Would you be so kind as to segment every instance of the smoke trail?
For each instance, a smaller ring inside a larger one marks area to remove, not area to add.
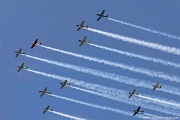
[[[136,25],[125,22],[119,20],[111,19],[113,18],[108,18],[109,20],[120,23],[124,25],[125,25],[135,28],[150,32],[151,33],[153,33],[164,36],[169,38],[176,39],[180,41],[180,37],[173,35],[168,34],[163,32],[158,31],[148,28],[143,27]]]
[[[119,100],[117,101],[122,102],[128,104],[134,105],[136,106],[137,104],[142,106],[148,109],[149,109],[162,112],[164,113],[176,115],[180,115],[179,114],[177,110],[175,111],[169,108],[168,107],[168,111],[165,106],[165,108],[159,107],[159,105],[154,105],[144,104],[142,100],[134,99],[134,101],[132,102],[128,100],[127,102],[128,95],[127,97],[127,94],[129,92],[124,92],[123,90],[119,90],[114,88],[104,87],[106,86],[101,86],[96,84],[92,84],[81,81],[80,81],[73,79],[65,77],[49,74],[41,72],[28,69],[24,69],[30,72],[52,78],[59,80],[69,79],[68,80],[69,82],[74,84],[75,85],[87,88],[88,89],[94,90],[101,93],[105,94],[106,98],[110,98],[113,100]],[[111,98],[115,98],[116,99],[113,99]],[[147,101],[146,99],[145,103]]]
[[[176,68],[180,68],[180,64],[168,61],[161,59],[150,57],[138,54],[128,52],[115,49],[110,48],[103,46],[98,45],[96,44],[92,44],[92,43],[88,45],[92,46],[106,50],[113,52],[114,52],[124,55],[137,58],[149,61],[156,63],[159,63],[163,65],[168,65]]]
[[[100,109],[113,112],[121,114],[128,116],[132,116],[133,115],[129,113],[131,112],[126,112],[121,110],[109,107],[97,105],[92,103],[89,103],[77,100],[69,98],[56,95],[52,94],[47,94],[50,96],[51,96],[62,99],[68,101],[76,103],[83,105],[85,105],[91,107]],[[138,116],[136,116],[140,118],[142,117]]]
[[[123,76],[121,76],[114,74],[107,73],[105,72],[95,71],[92,73],[88,73],[99,77],[105,78],[109,80],[109,79],[115,81],[125,83],[123,84],[133,85],[137,87],[141,87],[145,88],[152,89],[152,85],[153,83],[146,81],[135,79]],[[180,89],[178,88],[173,87],[165,85],[162,85],[164,89],[157,89],[166,93],[171,93],[173,94],[180,95]],[[48,76],[46,75],[48,74],[36,71],[33,71],[28,69],[28,71],[33,72],[37,74],[42,74],[40,75]],[[49,75],[52,77],[53,76],[56,80],[59,76],[58,77],[50,74],[47,75]],[[65,79],[71,79],[69,78],[63,78],[60,80]],[[76,81],[77,85],[79,82]],[[85,71],[83,72],[87,72],[87,73],[89,72]],[[100,72],[101,74],[98,73]],[[92,85],[91,87],[93,87]]]
[[[105,60],[94,58],[93,58],[86,56],[78,55],[85,59],[91,60],[96,62],[103,63],[108,65],[112,65],[113,66],[118,67],[129,70],[130,71],[136,72],[147,75],[152,77],[156,77],[161,78],[165,80],[168,80],[174,82],[180,83],[180,77],[178,76],[172,75],[172,76],[165,74],[161,72],[156,72],[154,71],[141,68],[137,68],[136,66],[136,68],[133,66],[129,66],[113,62],[110,62]],[[73,65],[60,62],[48,60],[49,59],[43,59],[41,58],[28,55],[22,55],[27,57],[29,58],[33,58],[33,59],[48,63],[62,67],[66,68],[80,72],[87,73],[92,75],[101,76],[107,76],[107,74],[108,74],[109,77],[110,73],[108,73],[104,74],[106,72],[102,72],[98,70],[92,69],[87,68]]]
[[[137,95],[137,96],[145,99],[149,99],[145,101],[147,102],[145,103],[152,103],[164,106],[173,108],[176,107],[178,109],[180,109],[180,103],[174,102],[176,101],[171,101],[171,102],[168,100],[150,97],[147,97],[147,95]],[[103,97],[107,98],[108,99],[114,100],[120,102],[124,101],[122,100],[122,96],[124,95],[123,99],[127,99],[127,97],[125,94],[121,93],[120,95],[116,96],[108,95],[108,93],[104,92],[100,93],[85,89],[76,87],[74,86],[68,86],[77,90],[78,90],[88,93]],[[134,101],[136,102],[138,99],[136,97]],[[125,92],[127,95],[128,91],[125,91]],[[140,101],[141,101],[143,100],[138,100]],[[155,103],[158,102],[160,103]],[[166,105],[167,104],[169,105]]]
[[[161,103],[167,104],[173,106],[177,108],[178,106],[180,109],[180,104],[178,103],[173,102],[175,101],[169,101],[155,98],[150,97],[143,95],[136,95],[139,97],[150,100]]]
[[[48,112],[50,112],[64,117],[76,120],[88,120],[84,118],[78,118],[80,117],[73,116],[59,112],[53,111],[48,110]]]
[[[84,29],[100,34],[116,39],[131,43],[132,43],[143,46],[148,47],[150,48],[159,50],[165,52],[173,54],[180,55],[180,50],[179,48],[171,47],[163,45],[157,43],[153,43],[149,42],[136,39],[128,37],[127,37],[120,35],[116,34],[103,31],[95,29],[89,28],[84,28]]]

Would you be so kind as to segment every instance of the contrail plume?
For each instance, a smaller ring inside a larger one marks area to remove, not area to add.
[[[136,106],[137,104],[141,105],[146,108],[149,109],[162,112],[164,113],[176,115],[179,115],[177,110],[175,111],[170,108],[166,109],[168,107],[160,107],[159,104],[154,105],[150,105],[149,103],[143,103],[145,102],[141,100],[136,97],[137,98],[133,100],[133,102],[128,100],[127,102],[127,96],[128,98],[127,93],[129,92],[125,92],[125,91],[113,88],[105,87],[106,86],[101,86],[96,84],[92,84],[81,81],[80,81],[73,79],[69,78],[56,75],[49,74],[41,72],[28,69],[24,69],[30,72],[52,78],[59,80],[61,80],[61,81],[65,79],[68,79],[69,82],[75,85],[89,89],[102,93],[103,93],[106,98],[109,97],[110,99],[110,96],[112,100],[116,100],[120,102],[122,102],[128,104],[134,105]],[[144,101],[146,102],[148,100]]]
[[[59,112],[53,111],[55,110],[52,111],[48,110],[48,112],[50,112],[64,117],[76,120],[88,120],[85,118],[81,118],[74,116],[66,114]]]
[[[171,66],[176,68],[180,68],[180,64],[168,61],[162,59],[156,58],[151,57],[138,54],[132,53],[125,51],[123,51],[107,47],[98,45],[96,44],[91,44],[93,43],[89,44],[91,46],[102,49],[113,52],[124,55],[131,57],[138,58],[143,60],[150,61],[155,63],[159,63],[159,64]]]
[[[171,47],[163,45],[156,43],[149,42],[145,41],[132,38],[123,36],[121,35],[116,34],[103,31],[91,28],[84,28],[84,29],[100,34],[116,39],[131,43],[132,43],[142,46],[158,50],[169,53],[177,55],[180,55],[180,50],[179,48]]]
[[[138,97],[146,99],[146,101],[145,99],[146,103],[150,103],[159,104],[155,102],[158,102],[163,106],[174,108],[175,107],[178,109],[180,109],[180,103],[178,103],[174,101],[165,100],[153,97],[149,97],[146,95],[137,95]],[[120,93],[120,94],[116,96],[108,95],[109,94],[105,92],[103,93],[104,92],[101,93],[90,90],[85,89],[73,86],[68,86],[77,90],[78,90],[88,93],[103,97],[107,98],[108,99],[114,100],[120,102],[122,102],[124,98],[126,101],[127,96],[127,95],[126,95],[122,93]],[[127,91],[125,91],[126,94],[129,92]],[[135,103],[137,99],[134,99]],[[143,100],[138,100],[141,101]]]
[[[162,32],[148,28],[139,26],[137,25],[125,22],[111,18],[108,18],[109,20],[120,23],[123,25],[125,25],[135,28],[140,29],[144,31],[149,31],[147,32],[153,33],[164,36],[169,38],[176,39],[180,41],[180,37],[173,35]]]
[[[68,101],[76,103],[83,105],[85,105],[91,107],[100,109],[113,112],[120,114],[122,114],[127,116],[131,116],[133,115],[129,112],[126,112],[118,109],[109,107],[97,105],[92,103],[89,103],[77,100],[69,98],[56,95],[52,94],[47,94],[50,96],[54,97]],[[135,117],[142,118],[142,116],[141,116],[137,116]]]
[[[127,70],[136,72],[147,75],[152,77],[156,77],[161,78],[165,80],[168,80],[174,82],[180,83],[180,77],[178,76],[172,75],[168,75],[161,72],[156,72],[154,71],[141,68],[133,67],[135,66],[130,66],[126,65],[113,62],[106,61],[101,59],[92,58],[87,56],[87,58],[85,57],[86,58],[82,57],[85,59],[87,59],[98,62],[110,65],[123,68],[123,69],[127,69]],[[98,70],[82,67],[69,64],[55,61],[53,61],[46,59],[41,58],[28,55],[23,55],[23,56],[44,62],[48,63],[62,67],[66,68],[80,72],[87,73],[92,75],[101,76],[107,76],[104,73],[106,72],[102,72]],[[111,74],[109,73],[105,73],[109,75]]]
[[[173,102],[169,100],[169,101],[155,98],[150,97],[143,95],[137,95],[137,96],[145,99],[152,100],[152,101],[161,103],[170,105],[180,109],[180,104],[178,103]]]
[[[137,87],[141,87],[145,88],[152,89],[152,84],[155,84],[150,82],[137,79],[135,79],[127,77],[114,74],[106,73],[107,72],[94,71],[93,73],[89,73],[89,74],[104,78],[106,78],[106,80],[108,79],[109,81],[109,79],[114,81],[121,82],[125,84],[132,85]],[[162,92],[169,93],[179,95],[180,95],[180,89],[178,88],[173,87],[165,85],[162,85],[164,89],[157,89],[160,91],[164,91]],[[41,72],[28,69],[24,69],[34,73],[49,77],[50,76],[56,79],[60,77],[59,76],[54,75],[50,74],[43,73]],[[74,82],[75,82],[78,86],[79,82],[72,80]],[[71,79],[69,78],[62,78],[61,76],[62,79],[60,80],[65,79]],[[80,82],[81,84],[82,82],[82,81]],[[85,70],[84,72],[86,72]],[[92,85],[91,87],[93,87]],[[88,71],[87,72],[88,74]]]

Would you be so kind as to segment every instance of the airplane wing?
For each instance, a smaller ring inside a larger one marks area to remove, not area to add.
[[[84,21],[82,21],[80,25],[82,27],[84,23]]]
[[[134,116],[139,112],[137,112],[135,111],[133,115]]]
[[[84,41],[82,41],[79,46],[80,48],[84,43]]]
[[[98,21],[103,17],[99,16],[101,17],[98,17],[97,21]]]
[[[31,49],[34,48],[35,44],[32,44]]]
[[[140,111],[140,105],[137,110],[138,111]]]
[[[44,93],[43,91],[40,96],[41,98],[44,94]]]
[[[21,72],[19,71],[23,68],[19,68],[17,72]]]
[[[61,89],[66,85],[62,84]]]
[[[78,27],[77,31],[79,31],[81,28],[82,27]]]
[[[18,57],[19,53],[17,53],[15,57]]]
[[[105,10],[103,10],[101,14],[102,15],[104,15]]]
[[[129,98],[132,97],[132,92],[129,96]]]
[[[44,109],[43,114],[46,113],[47,110],[45,110]]]

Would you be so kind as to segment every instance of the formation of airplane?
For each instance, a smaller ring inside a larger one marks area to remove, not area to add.
[[[104,15],[105,11],[104,9],[100,14],[96,14],[98,17],[97,21],[98,21],[102,18],[108,18],[108,15]],[[90,41],[85,40],[87,39],[87,36],[86,36],[81,40],[78,41],[80,42],[79,47],[81,47],[84,43],[89,44],[90,44]],[[45,87],[44,90],[40,90],[39,92],[41,93],[40,97],[44,96],[46,94],[51,94],[51,92],[47,92],[47,87]],[[77,31],[81,30],[80,29],[85,27],[88,28],[88,25],[84,25],[84,21],[82,21],[80,25],[77,24],[76,26],[78,27]],[[141,113],[141,115],[144,111],[139,110],[141,109],[140,105],[136,110],[132,110],[134,111],[133,117],[134,116],[139,113]],[[131,98],[134,95],[138,95],[138,92],[137,94],[136,89],[135,89],[131,92],[129,92],[129,97],[127,98]],[[41,45],[41,43],[38,43],[38,39],[35,40],[35,41],[30,44],[32,44],[31,49],[32,49],[37,45]],[[64,82],[60,83],[61,85],[61,89],[62,89],[66,86],[71,84],[66,82],[68,81],[66,79]],[[18,57],[19,54],[25,54],[25,52],[22,52],[22,48],[21,48],[17,51],[15,51],[16,55],[15,57]],[[27,67],[24,67],[24,63],[23,62],[20,66],[16,66],[18,67],[18,71],[16,72],[20,72],[22,68],[23,69],[27,69]],[[52,111],[54,109],[50,109],[50,108],[49,104],[46,108],[42,108],[43,112],[43,114],[47,112],[48,110]],[[159,86],[159,82],[155,85],[153,85],[153,87],[152,91],[156,90],[158,87],[159,89],[163,87],[161,86]]]
[[[163,87],[161,86],[159,86],[159,82],[155,85],[153,85],[153,87],[152,91],[156,90],[156,88],[160,88],[159,89]]]
[[[78,27],[77,31],[78,31],[82,28],[84,27],[88,28],[88,25],[84,25],[84,21],[82,21],[80,25],[77,24],[76,26]]]
[[[44,94],[48,93],[46,94],[51,94],[51,92],[47,92],[47,87],[44,87],[46,88],[42,91],[38,91],[42,94],[40,96],[41,98]]]
[[[21,52],[22,50],[22,48],[21,48],[17,51],[15,51],[16,55],[15,57],[18,57],[19,54],[25,54],[25,52]]]
[[[132,110],[134,111],[133,117],[134,116],[138,113],[140,112],[141,114],[145,111],[140,111],[140,107],[141,109],[140,105],[136,110]]]
[[[20,66],[16,66],[18,67],[18,71],[16,72],[20,72],[21,69],[27,69],[27,67],[24,67],[24,63],[23,62]]]
[[[41,45],[41,43],[38,43],[38,39],[35,40],[35,41],[30,44],[32,44],[31,48],[32,50],[35,46],[36,45]]]
[[[54,109],[50,109],[50,108],[49,104],[46,108],[42,108],[43,112],[43,114],[47,112],[48,110],[52,111]]]
[[[64,86],[69,85],[71,84],[69,82],[68,84],[66,79],[63,83],[59,83],[61,84],[61,90]]]
[[[87,36],[86,36],[82,39],[84,40],[79,40],[80,44],[79,47],[80,47],[85,43],[90,43],[90,41],[86,41]]]
[[[138,95],[138,93],[136,93],[136,89],[135,89],[131,92],[129,92],[130,96],[129,94],[129,98],[133,96],[134,95]]]
[[[108,15],[104,15],[105,10],[104,10],[100,13],[102,14],[97,14],[95,15],[99,16],[97,20],[98,21],[103,17],[108,18]]]

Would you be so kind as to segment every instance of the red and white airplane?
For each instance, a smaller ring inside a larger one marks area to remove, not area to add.
[[[41,45],[41,43],[38,43],[38,39],[35,40],[35,41],[30,44],[32,44],[31,49],[33,49],[35,45]]]

